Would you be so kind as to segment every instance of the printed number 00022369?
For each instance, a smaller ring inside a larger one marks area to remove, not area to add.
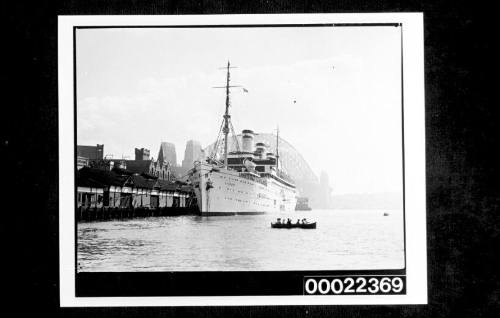
[[[304,284],[304,295],[328,295],[369,294],[405,294],[405,276],[359,276],[357,277],[305,277]]]

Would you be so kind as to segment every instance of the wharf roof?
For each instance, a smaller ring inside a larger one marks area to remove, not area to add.
[[[172,191],[191,192],[190,186],[183,182],[177,181],[175,182],[153,178],[147,178],[142,175],[131,173],[119,168],[114,168],[112,171],[86,167],[84,167],[77,171],[77,186],[97,188],[104,188],[108,186],[126,186],[144,189],[158,189],[161,191]]]
[[[157,184],[157,180],[153,179],[148,179],[143,177],[143,176],[136,174],[135,174],[131,176],[132,185],[136,188],[151,189],[155,188],[156,184]]]
[[[180,191],[183,192],[189,192],[187,193],[193,192],[193,190],[192,186],[188,185],[184,185],[180,186]]]
[[[122,175],[131,176],[135,174],[134,172],[126,170],[127,169],[117,168],[119,167],[114,167],[112,170],[112,172],[117,173],[115,174]]]
[[[165,180],[157,180],[157,185],[161,191],[174,191],[178,189],[178,185],[174,182],[169,181]]]
[[[93,179],[86,178],[82,178],[77,175],[77,186],[81,187],[98,188],[104,188],[105,186],[105,185]]]
[[[126,168],[126,170],[135,173],[149,173],[152,160],[125,160]]]
[[[140,175],[145,178],[148,179],[158,179],[158,177],[145,172],[139,173],[131,171],[127,170],[129,169],[124,169],[116,167],[115,167],[111,170],[114,172],[120,175],[128,175],[126,176]]]
[[[152,179],[156,180],[160,178],[157,176],[152,175],[148,173],[141,173],[140,175],[145,178],[148,179]]]
[[[100,184],[102,188],[103,187],[112,185],[115,186],[123,186],[127,182],[129,178],[128,176],[120,175],[112,171],[87,167],[83,167],[82,169],[78,170],[77,175],[77,185],[84,186],[92,184],[96,185]]]

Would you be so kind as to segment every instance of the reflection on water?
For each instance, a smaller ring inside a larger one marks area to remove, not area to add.
[[[388,217],[382,214],[388,211],[366,210],[315,210],[311,211],[299,211],[288,214],[272,214],[264,215],[207,217],[193,216],[162,217],[100,222],[78,223],[78,271],[227,271],[298,270],[395,269],[404,268],[403,216],[401,211],[389,211]],[[309,220],[318,222],[317,229],[312,230],[300,229],[271,229],[270,224],[278,217],[290,217],[294,221],[305,217]]]

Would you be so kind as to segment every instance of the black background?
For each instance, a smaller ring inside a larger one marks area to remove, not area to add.
[[[408,2],[392,1],[202,1],[40,1],[32,3],[21,1],[2,2],[2,83],[2,181],[9,191],[3,192],[2,251],[3,297],[4,308],[14,308],[20,317],[25,311],[47,312],[51,316],[98,317],[194,315],[203,316],[238,315],[309,316],[332,315],[339,317],[401,316],[420,317],[491,317],[498,309],[499,299],[498,254],[499,198],[498,139],[494,130],[500,116],[492,97],[497,95],[497,77],[494,73],[493,42],[497,37],[495,30],[495,9],[479,2],[449,1]],[[296,306],[176,308],[111,308],[59,309],[58,262],[58,176],[57,83],[57,14],[189,14],[256,13],[399,12],[423,10],[425,33],[426,145],[427,171],[429,306]]]
[[[108,272],[84,272],[76,274],[76,297],[126,297],[135,296],[140,297],[147,296],[151,297],[160,296],[269,296],[292,295],[302,295],[304,290],[304,278],[308,276],[319,276],[328,277],[338,275],[348,276],[363,275],[406,275],[406,270],[369,270],[347,271],[265,271],[251,272],[235,271],[213,272],[130,272],[126,273]]]

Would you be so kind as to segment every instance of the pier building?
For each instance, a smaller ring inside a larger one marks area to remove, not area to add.
[[[98,211],[104,216],[110,213],[116,213],[117,209],[125,210],[129,213],[138,209],[142,211],[146,210],[150,211],[154,210],[163,212],[174,209],[177,214],[180,211],[188,211],[195,203],[194,196],[190,188],[182,183],[163,180],[147,175],[139,175],[126,170],[115,168],[111,171],[86,167],[77,171],[76,186],[77,184],[77,212],[79,216],[90,211]]]

